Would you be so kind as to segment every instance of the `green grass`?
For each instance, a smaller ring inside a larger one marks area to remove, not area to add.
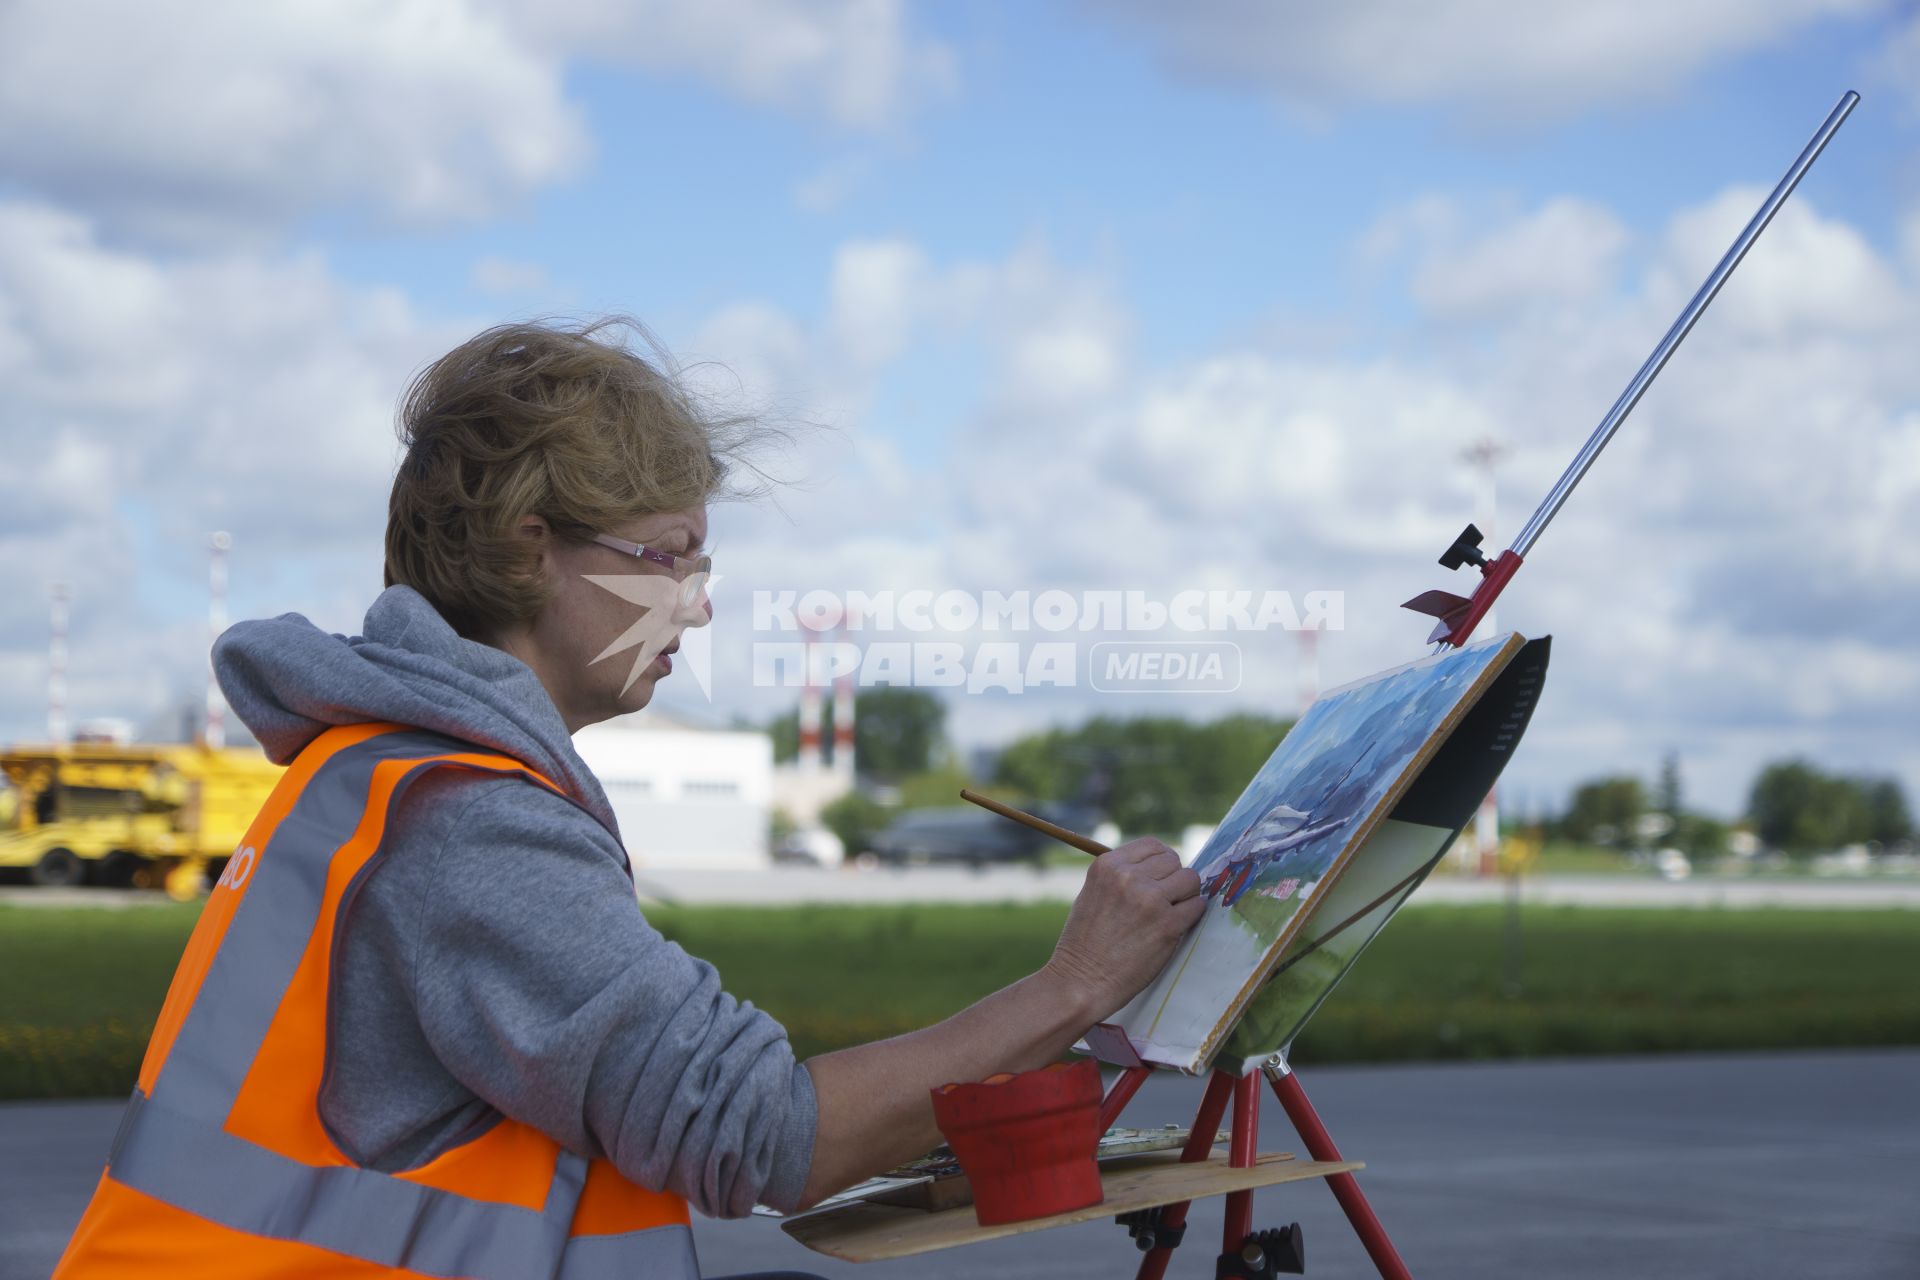
[[[117,1096],[130,1090],[177,961],[199,912],[199,904],[162,903],[118,910],[0,907],[0,1098]]]
[[[1520,963],[1509,969],[1502,907],[1417,909],[1403,913],[1377,939],[1305,1031],[1297,1048],[1300,1062],[1509,1057],[1560,1054],[1920,1044],[1920,990],[1907,979],[1920,963],[1920,914],[1905,911],[1637,910],[1528,907],[1522,915]]]
[[[1065,904],[1005,904],[989,906],[803,906],[788,908],[650,908],[647,918],[690,952],[715,964],[730,992],[765,1009],[782,1021],[801,1056],[894,1035],[936,1022],[985,995],[1034,971],[1047,960],[1066,914]]]
[[[1920,1044],[1920,913],[1526,908],[1518,989],[1511,993],[1502,907],[1433,908],[1407,910],[1386,930],[1312,1022],[1295,1051],[1300,1062],[1500,1057],[1576,1053]],[[803,1056],[928,1025],[1043,963],[1065,915],[1064,904],[936,907],[652,908],[648,916],[665,932],[718,967],[729,990],[778,1016]],[[0,1098],[115,1095],[127,1091],[197,907],[167,905],[120,911],[0,907]]]

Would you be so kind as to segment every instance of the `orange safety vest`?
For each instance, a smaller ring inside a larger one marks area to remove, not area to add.
[[[333,952],[347,905],[379,860],[390,808],[413,779],[439,766],[518,775],[564,795],[556,784],[518,761],[441,736],[389,723],[328,729],[295,758],[218,880],[178,966],[95,1195],[54,1274],[57,1280],[151,1276],[223,1280],[400,1275],[500,1280],[699,1277],[685,1199],[630,1182],[608,1160],[581,1157],[533,1127],[505,1117],[417,1169],[388,1174],[359,1166],[336,1145],[320,1116]]]

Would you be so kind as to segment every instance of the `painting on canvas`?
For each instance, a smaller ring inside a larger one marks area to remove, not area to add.
[[[1296,938],[1317,896],[1330,892],[1354,850],[1365,842],[1433,751],[1524,643],[1516,634],[1445,652],[1332,690],[1318,698],[1274,751],[1194,859],[1207,900],[1206,912],[1157,979],[1113,1019],[1142,1060],[1190,1071],[1204,1067],[1262,982]]]
[[[1212,1065],[1237,1073],[1254,1069],[1291,1043],[1378,933],[1425,879],[1491,790],[1524,733],[1540,696],[1550,652],[1549,637],[1529,640],[1448,735],[1399,800],[1350,859],[1337,881],[1310,906],[1305,922],[1274,971],[1238,1019]]]

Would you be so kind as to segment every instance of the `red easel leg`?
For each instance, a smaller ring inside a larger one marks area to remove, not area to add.
[[[1235,1080],[1233,1087],[1234,1112],[1229,1165],[1236,1168],[1251,1167],[1255,1160],[1258,1142],[1259,1097],[1257,1076],[1250,1073]],[[1229,1192],[1226,1198],[1223,1234],[1222,1253],[1231,1254],[1240,1250],[1246,1237],[1252,1232],[1252,1189]]]
[[[1351,1172],[1328,1176],[1328,1184],[1368,1254],[1384,1280],[1412,1280],[1408,1271]],[[1340,1154],[1293,1072],[1284,1066],[1269,1065],[1262,1070],[1312,1158],[1317,1161],[1340,1161]]]
[[[1195,1161],[1207,1159],[1214,1144],[1220,1121],[1236,1082],[1233,1076],[1217,1071],[1211,1077],[1181,1156],[1182,1161]],[[1163,1280],[1172,1252],[1171,1247],[1158,1246],[1144,1255],[1136,1274],[1136,1280]],[[1162,1222],[1167,1228],[1180,1228],[1185,1223],[1190,1202],[1179,1202],[1163,1207]]]

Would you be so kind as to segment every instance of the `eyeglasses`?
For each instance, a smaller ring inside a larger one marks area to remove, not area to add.
[[[675,579],[681,583],[680,604],[690,607],[698,601],[705,583],[711,573],[711,556],[705,555],[688,558],[601,533],[590,536],[592,541],[626,553],[667,568]]]

